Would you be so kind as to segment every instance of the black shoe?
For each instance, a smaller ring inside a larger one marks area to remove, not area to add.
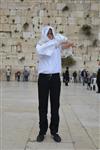
[[[44,135],[43,134],[39,134],[37,137],[37,142],[42,142],[44,139]]]
[[[98,90],[96,93],[100,93]]]
[[[61,142],[61,138],[58,134],[54,134],[53,136],[52,134],[54,141],[59,142]]]

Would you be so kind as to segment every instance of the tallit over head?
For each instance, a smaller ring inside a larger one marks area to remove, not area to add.
[[[54,28],[53,28],[50,26],[46,26],[42,28],[41,37],[40,41],[39,39],[39,44],[43,44],[49,41],[50,40],[47,35],[47,34],[50,28],[51,30],[52,28],[52,32],[55,39],[55,35]]]
[[[68,38],[58,33],[55,33],[55,31],[53,27],[46,25],[48,26],[43,27],[42,30],[41,34],[41,38],[39,42],[41,44],[42,44],[49,41],[50,40],[47,35],[47,34],[50,28],[51,30],[52,28],[52,31],[54,38],[58,40],[59,41],[64,41],[68,40]]]
[[[50,49],[53,49],[56,44],[57,48],[59,46],[61,42],[64,42],[68,40],[68,38],[58,33],[55,33],[55,31],[53,27],[46,25],[48,26],[46,26],[42,28],[41,37],[38,43],[37,44],[41,46],[40,49],[41,47],[42,49],[42,44],[44,49],[44,47],[48,50],[46,51],[50,51]],[[54,38],[53,40],[50,40],[47,35],[49,30],[50,29],[51,29],[53,34]],[[72,54],[72,50],[71,49],[67,49],[65,52],[65,54],[63,50],[63,54],[64,56],[71,55]],[[45,46],[43,45],[46,44]],[[39,46],[38,47],[39,50]]]

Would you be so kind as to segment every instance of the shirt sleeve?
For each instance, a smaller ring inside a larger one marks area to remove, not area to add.
[[[66,48],[65,50],[64,48],[62,52],[61,50],[61,57],[67,57],[72,55],[73,53],[73,49],[71,48]],[[68,38],[58,33],[56,36],[56,38],[60,45],[61,42],[65,42],[68,41]],[[62,49],[61,46],[60,48]]]
[[[63,42],[68,41],[68,38],[58,33],[56,36],[56,38],[59,42]]]
[[[53,53],[57,43],[57,41],[53,40],[51,40],[47,42],[41,45],[42,44],[38,44],[36,45],[37,53],[40,55],[44,55],[51,56]]]

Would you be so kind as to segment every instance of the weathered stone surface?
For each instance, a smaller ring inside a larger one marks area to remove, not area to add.
[[[90,40],[90,47],[92,44],[94,39],[98,39],[98,43],[97,48],[93,46],[93,52],[90,51],[88,55],[97,51],[97,54],[95,57],[95,61],[97,59],[97,55],[98,55],[99,55],[100,43],[100,36],[99,32],[100,26],[100,1],[98,0],[67,0],[23,0],[25,1],[17,0],[1,0],[0,3],[0,54],[2,53],[1,52],[9,47],[9,54],[12,55],[11,49],[11,45],[16,45],[16,43],[20,42],[22,46],[22,50],[24,46],[26,48],[30,47],[30,52],[26,55],[31,56],[29,55],[36,52],[35,46],[40,37],[40,33],[43,26],[49,24],[55,28],[57,32],[60,32],[65,35],[77,45],[81,45],[81,41],[83,41],[84,48],[85,47],[87,47],[88,40]],[[85,61],[81,58],[83,58],[81,50],[76,46],[75,51],[76,57],[77,55],[78,57],[80,53],[80,59],[77,60],[77,64],[78,65],[74,66],[77,70],[81,64]],[[86,24],[91,26],[91,36],[85,35],[84,34],[81,29],[83,25],[85,25]],[[87,66],[92,69],[93,69],[92,64],[94,64],[94,68],[97,68],[97,63],[93,61],[89,62],[87,62]],[[28,64],[26,65],[33,65],[33,60],[29,57],[28,56],[29,60],[28,59],[26,63]],[[20,63],[18,67],[23,69],[24,65]],[[3,69],[5,69],[5,63],[6,59],[4,59],[3,62]],[[28,27],[24,28],[24,23],[28,23]],[[6,47],[2,47],[2,42],[7,44],[4,46]],[[11,65],[16,66],[12,60]],[[7,38],[10,38],[7,40],[11,42],[6,42]],[[37,61],[35,58],[35,65]],[[8,66],[9,64],[9,60],[8,60]],[[17,51],[16,54],[17,56]]]

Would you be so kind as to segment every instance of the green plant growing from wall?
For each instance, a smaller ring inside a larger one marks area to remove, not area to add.
[[[29,24],[27,22],[23,24],[24,31],[25,30],[27,30],[29,26]]]
[[[68,11],[69,9],[69,7],[68,6],[64,6],[62,10],[62,12]]]
[[[69,56],[65,58],[62,58],[62,67],[71,66],[75,65],[76,63],[75,59],[71,56]]]
[[[82,50],[84,47],[84,45],[82,44],[78,47]]]
[[[19,38],[23,40],[24,39],[23,36],[19,36],[21,37]]]
[[[13,25],[15,23],[15,19],[13,19],[12,21]]]
[[[88,14],[87,13],[86,18],[89,18],[91,16]]]
[[[16,33],[20,32],[16,29],[13,31]]]
[[[35,27],[34,23],[33,25],[33,29]]]
[[[32,9],[30,8],[26,9],[29,11]]]
[[[11,16],[9,15],[5,16],[8,18]]]
[[[8,56],[6,56],[6,59],[9,60],[11,58]]]
[[[50,18],[50,15],[46,16],[49,18]]]
[[[23,56],[19,59],[21,62],[25,60],[25,57]]]
[[[59,31],[59,33],[63,34],[65,32],[63,31]]]
[[[98,45],[98,39],[94,39],[93,43],[93,47],[97,47]]]
[[[6,44],[2,43],[2,47],[5,47],[5,45]]]
[[[83,25],[81,29],[83,33],[87,36],[90,36],[92,34],[91,29],[92,29],[90,25],[84,24],[86,25]]]

